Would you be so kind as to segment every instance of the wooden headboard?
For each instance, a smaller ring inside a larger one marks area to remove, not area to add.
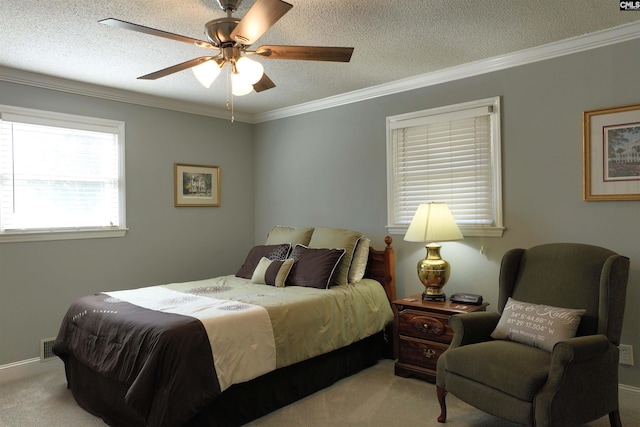
[[[393,239],[389,236],[385,236],[385,242],[386,246],[383,251],[370,248],[368,261],[365,274],[365,278],[370,278],[376,280],[382,284],[390,302],[396,299],[395,259],[395,255],[393,247],[391,245]]]

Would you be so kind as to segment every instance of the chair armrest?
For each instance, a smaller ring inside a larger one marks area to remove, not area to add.
[[[471,313],[458,314],[453,316],[449,319],[449,324],[454,332],[454,336],[450,348],[454,348],[460,346],[487,341],[491,339],[490,335],[497,325],[500,318],[500,314],[495,312],[473,312]]]
[[[575,423],[575,414],[587,412],[591,414],[580,419],[588,419],[603,415],[617,408],[618,372],[618,348],[603,334],[578,337],[559,342],[555,345],[551,354],[551,361],[548,379],[541,391],[537,394],[535,407],[536,417],[543,417],[552,412],[554,408],[563,408],[562,414],[573,414],[571,419],[556,419],[559,425],[567,425],[570,421]]]
[[[577,337],[558,342],[554,347],[552,353],[552,365],[558,363],[565,365],[569,363],[576,363],[588,360],[601,355],[606,352],[611,344],[607,336],[603,334]]]

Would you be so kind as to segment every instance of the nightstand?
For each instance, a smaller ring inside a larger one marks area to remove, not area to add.
[[[394,326],[394,353],[398,359],[395,365],[395,374],[404,377],[411,376],[435,383],[437,359],[449,346],[453,337],[453,332],[449,325],[449,318],[454,314],[484,311],[489,304],[485,302],[480,305],[474,305],[455,303],[448,301],[442,302],[422,301],[420,293],[406,298],[396,300],[392,302],[395,317]]]

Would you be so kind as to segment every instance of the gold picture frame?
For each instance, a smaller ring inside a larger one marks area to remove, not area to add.
[[[588,111],[583,112],[583,199],[589,201],[618,200],[640,200],[640,104]]]
[[[174,163],[174,204],[177,207],[190,206],[220,206],[220,166],[213,166]]]

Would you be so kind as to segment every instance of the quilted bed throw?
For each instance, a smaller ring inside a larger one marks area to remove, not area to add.
[[[151,425],[180,425],[186,422],[230,385],[252,379],[276,368],[276,354],[272,328],[267,311],[263,307],[232,301],[218,300],[155,286],[135,290],[101,293],[80,298],[69,307],[54,346],[54,352],[64,360],[66,354],[71,354],[84,364],[105,377],[127,385],[126,403]]]

